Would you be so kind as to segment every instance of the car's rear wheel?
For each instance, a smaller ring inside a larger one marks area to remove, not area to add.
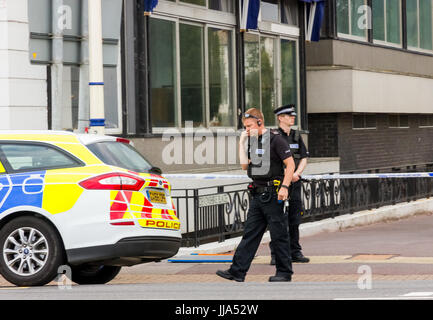
[[[6,224],[0,231],[0,249],[2,250],[0,256],[0,272],[6,280],[18,286],[42,286],[52,281],[56,277],[59,266],[63,264],[64,260],[64,252],[62,243],[56,231],[53,227],[41,219],[31,216],[25,216],[14,219]]]
[[[122,267],[118,266],[97,265],[83,264],[85,265],[73,266],[71,267],[72,275],[72,281],[76,283],[81,285],[90,284],[104,284],[114,279],[120,271]]]

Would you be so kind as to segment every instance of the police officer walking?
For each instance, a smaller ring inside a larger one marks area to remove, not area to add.
[[[301,222],[301,216],[303,209],[301,194],[302,183],[300,180],[301,175],[307,164],[307,159],[309,155],[308,151],[298,130],[295,130],[291,128],[295,123],[296,114],[294,105],[290,104],[281,107],[274,110],[279,122],[279,126],[278,131],[285,140],[290,149],[295,162],[295,171],[292,178],[292,183],[290,192],[289,209],[289,230],[291,254],[292,263],[293,262],[309,263],[309,259],[303,255],[301,246],[299,240],[299,226]],[[272,240],[270,244],[271,252],[271,265],[275,265],[275,257]]]
[[[291,183],[295,165],[288,145],[278,132],[273,132],[265,128],[263,115],[259,109],[251,108],[244,114],[243,123],[246,129],[241,135],[239,146],[239,155],[242,169],[247,171],[249,176],[253,181],[249,187],[251,194],[249,210],[242,239],[234,254],[232,266],[226,271],[218,270],[216,274],[226,279],[243,282],[259,246],[264,233],[268,226],[270,233],[275,253],[276,275],[269,278],[269,282],[290,281],[293,273],[290,252],[289,238],[287,231],[287,216],[283,211],[284,201],[288,199],[288,190]]]

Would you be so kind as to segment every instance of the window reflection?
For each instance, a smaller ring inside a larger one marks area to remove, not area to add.
[[[205,6],[206,4],[206,0],[180,0],[180,2],[182,2],[198,5]]]
[[[262,21],[266,21],[279,22],[279,9],[278,0],[262,0],[261,3],[261,17]]]
[[[175,60],[175,22],[150,18],[150,39],[151,47],[149,45],[151,69],[150,75],[151,93],[151,110],[152,126],[161,127],[170,127],[176,125],[176,114],[175,99],[176,95],[175,84],[176,75]]]
[[[209,0],[209,9],[221,11],[226,12],[234,13],[234,0]]]
[[[259,37],[256,35],[248,33],[244,34],[245,68],[245,97],[246,109],[253,108],[261,108],[260,95],[260,66]]]
[[[261,73],[261,84],[262,88],[261,90],[262,98],[261,96],[262,104],[262,112],[264,116],[266,125],[275,125],[275,117],[273,111],[276,107],[275,79],[274,59],[275,49],[275,42],[274,38],[265,37],[261,37],[260,55]]]
[[[232,48],[232,33],[227,30],[221,30],[213,28],[208,28],[209,68],[209,75],[210,121],[209,126],[234,126],[233,112],[232,95],[231,89],[232,87],[232,78],[231,74],[232,66],[231,52]]]
[[[296,47],[296,42],[284,39],[281,39],[281,72],[282,94],[282,105],[292,104],[297,105],[297,70]],[[296,117],[296,121],[300,118]]]
[[[194,25],[184,24],[179,24],[180,53],[181,98],[182,125],[187,121],[193,121],[194,126],[204,125],[204,81],[203,50],[203,27]]]

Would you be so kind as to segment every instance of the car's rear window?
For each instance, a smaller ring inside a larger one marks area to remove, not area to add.
[[[9,165],[11,170],[14,172],[19,171],[30,171],[44,169],[64,168],[77,166],[81,164],[75,159],[61,151],[51,146],[40,144],[27,144],[21,143],[17,144],[11,143],[6,143],[4,144],[0,144],[0,150],[3,156]]]
[[[106,141],[102,142],[98,142],[87,146],[100,160],[109,165],[117,166],[119,167],[137,172],[149,172],[152,166],[139,152],[130,145],[125,143],[113,141]]]

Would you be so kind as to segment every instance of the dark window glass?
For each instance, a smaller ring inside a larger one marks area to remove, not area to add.
[[[234,1],[236,0],[209,0],[209,9],[221,11],[226,12],[234,13]]]
[[[175,22],[152,18],[150,20],[150,58],[151,108],[152,126],[157,127],[172,127],[177,125],[176,95],[176,73],[175,24]]]
[[[409,127],[409,119],[408,115],[399,115],[399,126],[402,127]]]
[[[376,128],[376,115],[367,114],[366,116],[365,114],[365,127],[368,128]]]
[[[364,128],[364,115],[353,115],[353,128],[359,129],[360,128]]]
[[[193,125],[197,127],[204,124],[204,61],[203,26],[184,24],[179,24],[180,53],[180,64],[181,86],[181,97],[182,127],[186,121],[193,121]]]
[[[389,127],[397,127],[399,126],[399,122],[398,115],[389,115]]]
[[[279,22],[279,9],[278,0],[262,0],[261,3],[261,20],[266,21]]]
[[[109,165],[117,166],[119,167],[137,172],[149,172],[152,166],[139,152],[130,145],[125,143],[118,142],[112,141],[108,141],[104,142],[100,142],[92,144],[87,146],[100,160]]]
[[[79,162],[60,151],[49,146],[28,144],[2,144],[0,148],[12,170],[17,171],[27,170],[31,171],[54,168],[61,168],[74,167],[79,165]]]

